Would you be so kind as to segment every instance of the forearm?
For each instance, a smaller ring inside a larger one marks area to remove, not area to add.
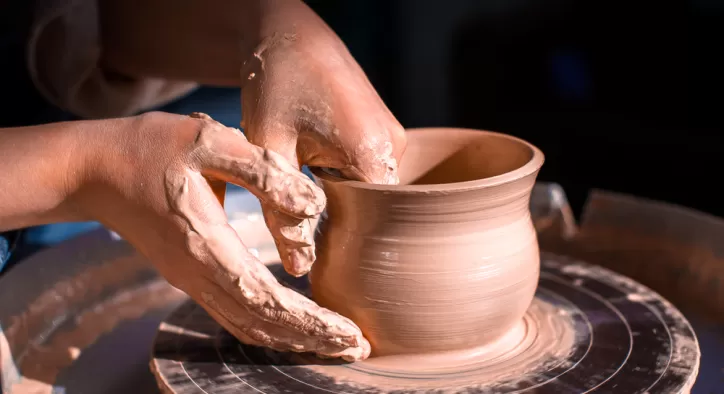
[[[0,129],[0,231],[13,229],[55,222],[80,220],[66,202],[68,198],[78,187],[84,175],[84,168],[90,157],[85,154],[90,144],[83,134],[91,122],[67,122],[45,125],[16,128]]]
[[[167,0],[105,0],[101,3],[101,24],[103,28],[103,62],[108,69],[130,77],[155,77],[176,80],[193,81],[208,85],[239,86],[241,82],[240,69],[243,63],[250,58],[261,41],[275,34],[289,34],[305,36],[313,36],[330,32],[320,18],[300,0],[221,0],[209,2],[198,0],[171,1]]]

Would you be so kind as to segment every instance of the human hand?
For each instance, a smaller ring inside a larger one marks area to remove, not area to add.
[[[239,130],[225,127],[200,113],[191,117],[152,112],[137,117],[112,120],[90,130],[86,150],[90,152],[84,181],[71,198],[72,208],[82,216],[98,220],[118,233],[149,259],[171,284],[187,293],[227,330],[244,343],[269,347],[281,351],[314,352],[319,355],[353,360],[364,359],[369,355],[370,346],[354,323],[342,316],[320,307],[305,297],[281,285],[261,262],[249,252],[227,221],[225,213],[207,179],[233,183],[244,187],[257,196],[267,207],[290,217],[306,219],[319,215],[325,205],[324,195],[312,182],[279,154],[249,143]]]
[[[383,102],[360,67],[334,32],[302,0],[243,0],[210,4],[199,0],[175,3],[171,12],[167,0],[140,1],[113,0],[101,2],[104,36],[103,65],[119,74],[139,78],[155,78],[242,87],[243,130],[251,143],[279,153],[296,168],[306,165],[339,169],[345,177],[372,183],[391,184],[397,183],[397,165],[405,148],[405,131]],[[308,272],[315,259],[312,223],[307,219],[286,215],[263,203],[264,218],[275,240],[285,269],[292,275],[300,276]]]
[[[303,28],[297,28],[294,33],[275,33],[264,38],[252,57],[242,67],[242,90],[243,130],[252,143],[279,153],[298,169],[303,165],[338,169],[345,176],[351,179],[380,184],[398,184],[397,165],[405,148],[405,135],[402,127],[385,105],[360,67],[351,56],[342,42],[325,25],[314,29],[308,24]],[[286,270],[296,277],[307,273],[315,259],[312,224],[309,219],[291,216],[279,211],[269,204],[263,204],[264,217],[273,235]]]

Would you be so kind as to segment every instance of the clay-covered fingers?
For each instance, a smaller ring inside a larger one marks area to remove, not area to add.
[[[348,361],[355,361],[367,358],[370,352],[370,346],[356,326],[346,318],[318,306],[305,297],[274,282],[273,287],[264,289],[266,286],[260,283],[251,284],[244,292],[239,288],[225,289],[209,281],[195,299],[225,328],[241,341],[248,344],[268,347],[279,351],[312,352],[324,357],[340,357]],[[261,302],[256,296],[270,294],[270,299]]]
[[[239,130],[225,127],[212,120],[201,118],[207,125],[199,135],[194,155],[204,175],[230,182],[246,188],[261,200],[265,219],[275,241],[284,267],[291,275],[300,276],[307,273],[315,259],[313,240],[313,229],[309,219],[318,215],[322,212],[326,203],[324,193],[309,178],[299,171],[294,157],[286,159],[272,149],[259,147],[247,141]]]
[[[341,138],[338,147],[348,152],[348,165],[328,166],[338,169],[344,178],[375,184],[399,184],[398,164],[405,145],[404,132],[399,124],[389,126],[376,122],[371,125],[360,126],[358,131],[349,130],[348,132],[359,136],[355,138]],[[313,157],[304,163],[311,166],[324,167],[323,162],[319,163]]]
[[[280,210],[278,206],[268,201],[262,200],[262,209],[266,223],[274,239],[282,262],[287,272],[291,275],[298,277],[308,273],[315,259],[315,253],[313,237],[313,227],[310,219],[322,212],[323,205],[317,214],[304,217]],[[287,164],[293,167],[297,174],[313,184],[311,180],[299,170],[298,161],[296,154],[296,137],[280,131],[276,133],[272,129],[271,124],[257,129],[249,136],[252,143],[263,146],[266,151],[272,152]],[[314,185],[315,189],[321,193],[324,199],[323,192]]]
[[[190,168],[167,175],[167,194],[172,210],[177,214],[190,258],[175,282],[205,308],[236,337],[247,343],[267,346],[280,350],[307,351],[333,357],[344,357],[350,360],[365,358],[369,353],[369,345],[363,337],[360,330],[349,320],[330,311],[321,308],[304,296],[282,286],[265,266],[248,251],[236,232],[227,222],[222,207],[217,203],[209,185],[200,173]]]
[[[369,355],[369,344],[363,336],[359,328],[350,320],[336,313],[320,307],[308,298],[292,290],[281,285],[266,267],[249,253],[245,257],[241,251],[238,257],[244,263],[239,265],[224,264],[220,268],[229,272],[215,274],[213,278],[237,304],[243,306],[254,321],[261,321],[280,328],[289,335],[293,332],[296,343],[303,338],[304,351],[311,351],[330,356],[338,354],[355,359],[364,358]],[[220,250],[218,253],[212,251],[212,255],[222,255]],[[251,336],[258,341],[259,337]]]
[[[197,137],[197,146],[193,152],[193,159],[199,167],[200,171],[205,175],[244,187],[260,199],[266,205],[289,216],[299,218],[307,218],[319,215],[323,210],[326,202],[324,193],[307,177],[280,155],[272,151],[249,143],[239,130],[226,127],[210,119],[202,119],[206,124]]]

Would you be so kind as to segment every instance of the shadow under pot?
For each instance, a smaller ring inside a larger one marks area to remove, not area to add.
[[[317,184],[324,189],[328,202],[316,231],[317,259],[309,275],[313,297],[316,302],[353,320],[372,344],[372,356],[430,353],[483,346],[502,336],[522,318],[533,299],[539,277],[540,263],[538,242],[529,211],[530,194],[544,157],[541,151],[527,142],[504,134],[467,129],[428,128],[408,130],[408,147],[399,166],[400,185],[375,185],[339,178],[326,169],[312,169]]]

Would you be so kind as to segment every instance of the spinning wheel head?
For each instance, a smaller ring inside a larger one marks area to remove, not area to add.
[[[540,282],[535,301],[518,329],[523,333],[514,344],[495,355],[468,359],[464,363],[453,366],[424,364],[424,359],[399,363],[404,369],[373,359],[348,365],[336,360],[321,360],[309,355],[276,352],[240,344],[219,326],[195,303],[186,303],[169,316],[161,326],[155,342],[151,366],[163,391],[176,394],[241,392],[258,393],[416,392],[421,391],[478,393],[519,391],[540,393],[579,392],[596,389],[602,392],[651,393],[688,392],[695,379],[699,362],[699,346],[693,331],[680,312],[657,294],[629,279],[604,269],[544,253]],[[303,293],[305,281],[290,281],[286,283]],[[540,334],[554,332],[553,338]]]

